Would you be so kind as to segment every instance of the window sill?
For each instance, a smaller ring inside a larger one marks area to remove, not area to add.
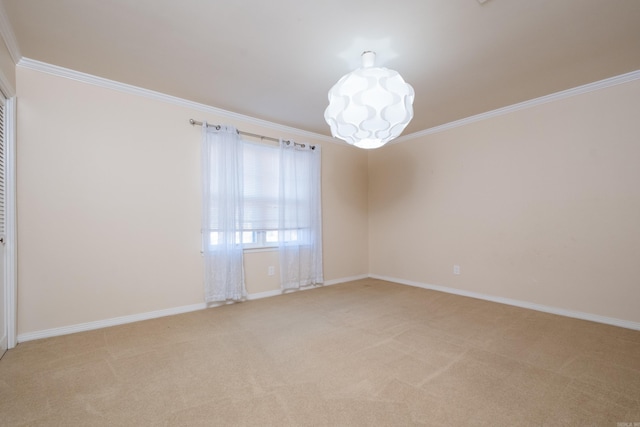
[[[266,247],[261,247],[247,248],[243,248],[243,252],[246,253],[268,252],[277,252],[278,250],[278,246],[270,246]]]

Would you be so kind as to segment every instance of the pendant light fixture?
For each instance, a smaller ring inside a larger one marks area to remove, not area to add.
[[[385,68],[375,67],[375,52],[365,51],[362,55],[362,67],[342,77],[330,90],[328,95],[329,105],[325,111],[324,116],[331,129],[332,135],[360,148],[371,149],[380,147],[389,141],[399,136],[413,117],[413,111],[414,91],[411,85],[407,84],[398,72]]]

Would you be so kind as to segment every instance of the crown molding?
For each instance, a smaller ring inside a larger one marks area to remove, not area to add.
[[[21,60],[22,56],[14,33],[6,12],[3,2],[0,0],[0,35],[4,41],[11,56],[15,65]]]
[[[497,109],[444,124],[397,138],[391,143],[400,143],[463,126],[472,123],[511,113],[540,105],[599,90],[617,85],[626,83],[640,79],[640,70],[639,70],[569,89],[530,100]]]
[[[154,91],[54,65],[23,57],[17,63],[18,67],[34,70],[80,82],[152,99],[195,110],[207,114],[211,114],[234,120],[238,120],[279,132],[296,135],[302,138],[307,138],[349,146],[341,140],[324,135],[295,128],[256,118]],[[392,141],[388,145],[410,141],[419,138],[521,110],[583,94],[626,83],[640,79],[640,70],[631,72],[544,96],[440,125],[407,135],[402,136]],[[3,12],[0,8],[0,19]]]
[[[199,111],[205,114],[211,114],[234,120],[238,120],[278,132],[292,134],[299,137],[334,143],[342,143],[338,140],[328,136],[287,126],[222,109],[154,91],[73,70],[23,57],[17,64],[18,67],[33,70],[76,81],[125,93],[143,97]]]

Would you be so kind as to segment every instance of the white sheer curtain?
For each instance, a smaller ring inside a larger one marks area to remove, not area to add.
[[[230,126],[209,127],[204,123],[202,129],[202,197],[203,201],[202,228],[205,274],[205,300],[209,302],[236,301],[244,299],[247,294],[244,281],[242,236],[243,208],[243,145],[235,128]]]
[[[322,257],[321,190],[321,153],[319,145],[312,150],[307,143],[305,147],[289,142],[280,141],[279,182],[279,255],[282,289],[287,290],[323,282]]]

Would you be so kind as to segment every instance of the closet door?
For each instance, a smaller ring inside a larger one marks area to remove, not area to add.
[[[7,287],[5,269],[6,216],[6,175],[5,171],[6,157],[6,128],[5,111],[6,101],[0,92],[0,358],[6,352],[8,345],[8,331],[7,294]]]

